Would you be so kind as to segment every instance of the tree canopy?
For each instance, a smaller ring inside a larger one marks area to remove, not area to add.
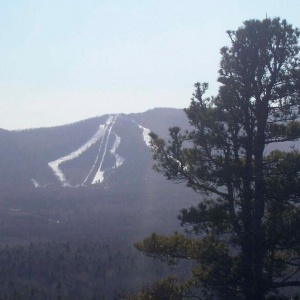
[[[300,102],[300,91],[299,30],[280,18],[267,19],[261,20],[253,20],[245,21],[242,27],[235,31],[227,31],[231,46],[222,48],[219,75],[220,88],[216,97],[204,98],[208,83],[195,83],[195,90],[189,107],[185,111],[193,130],[182,132],[178,127],[170,128],[170,141],[165,141],[154,133],[151,134],[156,170],[173,182],[184,182],[196,192],[203,195],[199,204],[181,211],[179,219],[188,234],[175,234],[171,236],[162,236],[155,234],[136,244],[136,248],[150,256],[156,257],[174,265],[181,259],[195,261],[195,266],[186,282],[180,283],[173,279],[168,280],[142,291],[138,299],[151,299],[151,295],[160,288],[162,295],[165,288],[174,292],[174,299],[183,299],[188,298],[205,299],[213,296],[225,299],[265,299],[281,292],[283,287],[300,286],[299,272],[300,268],[300,164],[300,153],[294,142],[300,138],[299,106]],[[158,296],[154,299],[172,299]]]

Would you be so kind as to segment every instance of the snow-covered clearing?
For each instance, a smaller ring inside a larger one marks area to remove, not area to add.
[[[97,131],[86,143],[76,150],[67,155],[60,158],[54,161],[48,163],[49,166],[53,171],[55,175],[59,180],[62,184],[64,186],[69,186],[69,184],[64,174],[60,168],[59,169],[60,164],[64,163],[64,162],[72,160],[78,157],[86,151],[93,145],[104,135],[106,130],[106,126],[102,124]],[[106,124],[110,124],[113,120],[113,116],[110,116],[107,121]]]

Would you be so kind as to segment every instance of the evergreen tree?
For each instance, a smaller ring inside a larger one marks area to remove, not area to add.
[[[221,49],[220,76],[218,80],[221,84],[217,97],[203,98],[209,84],[195,83],[196,90],[189,106],[185,111],[193,130],[182,133],[178,127],[170,128],[170,141],[166,142],[155,134],[151,133],[156,170],[175,182],[186,182],[187,186],[204,196],[198,205],[181,211],[179,219],[190,235],[175,234],[171,236],[162,236],[155,234],[136,244],[136,248],[150,256],[156,257],[175,265],[179,259],[195,260],[195,267],[192,271],[191,279],[182,284],[175,285],[174,280],[167,281],[169,290],[171,281],[175,292],[180,290],[181,299],[194,294],[195,298],[216,296],[222,299],[264,299],[280,292],[283,287],[300,286],[299,273],[300,265],[300,154],[296,147],[290,147],[300,136],[299,108],[300,100],[300,91],[299,30],[290,25],[286,21],[276,18],[272,19],[245,21],[243,26],[235,31],[227,31],[231,45]],[[152,291],[148,288],[147,293],[143,289],[143,299],[150,299]],[[154,299],[168,299],[158,296]],[[160,286],[163,291],[163,282]]]

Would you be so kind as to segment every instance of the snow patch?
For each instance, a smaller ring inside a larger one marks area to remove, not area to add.
[[[31,179],[32,182],[35,188],[36,188],[40,187],[39,183],[34,179]]]
[[[110,151],[115,157],[116,161],[115,166],[114,168],[118,168],[119,167],[124,163],[125,159],[118,154],[117,155],[116,151],[119,146],[121,142],[121,138],[116,133],[115,136],[116,138],[112,148]]]
[[[104,171],[102,171],[99,169],[98,169],[96,174],[95,174],[94,178],[92,182],[92,184],[99,184],[103,182],[104,178]]]
[[[140,127],[143,131],[143,137],[144,141],[146,144],[146,145],[150,147],[151,146],[150,141],[151,143],[151,137],[149,136],[150,132],[150,130],[149,129],[144,127],[140,125],[139,124],[139,129]]]
[[[59,165],[67,161],[73,160],[74,159],[78,157],[86,151],[102,137],[105,132],[105,125],[100,125],[98,131],[92,136],[90,140],[89,140],[77,150],[72,152],[71,153],[56,160],[48,163],[49,167],[51,168],[55,175],[63,185],[64,186],[70,186],[70,185],[67,181],[64,174],[60,168],[59,169]],[[109,117],[106,123],[110,120],[110,117]]]
[[[149,135],[151,131],[150,129],[146,128],[139,124],[133,119],[129,118],[125,116],[120,116],[123,118],[130,121],[135,125],[139,127],[141,130],[142,128],[143,139],[146,145],[150,147],[151,147],[151,137]]]

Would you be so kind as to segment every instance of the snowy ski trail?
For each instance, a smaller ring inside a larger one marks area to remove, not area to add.
[[[101,140],[98,153],[93,165],[88,173],[88,174],[81,184],[81,185],[85,185],[95,170],[96,167],[99,166],[97,171],[91,183],[93,184],[102,183],[104,179],[104,175],[105,171],[102,168],[108,148],[108,144],[112,134],[114,135],[115,139],[114,143],[109,151],[114,156],[116,161],[114,166],[110,169],[118,168],[124,163],[125,159],[116,152],[121,142],[121,137],[116,134],[112,130],[118,117],[124,118],[124,116],[114,115],[110,115],[107,120],[105,124],[101,124],[95,134],[83,145],[76,150],[54,161],[48,163],[54,174],[56,176],[63,186],[71,186],[67,180],[64,173],[60,168],[60,165],[67,161],[75,159],[81,155],[90,148],[94,144]],[[143,139],[146,145],[150,147],[151,137],[149,136],[150,130],[138,124],[134,120],[127,118],[142,130]],[[34,181],[34,185],[36,185]]]
[[[130,118],[123,116],[119,116],[127,120],[131,120],[130,121],[141,129],[142,129],[143,139],[146,145],[150,147],[151,147],[151,136],[150,138],[149,134],[151,131],[150,129],[146,128],[139,124],[134,120]]]
[[[117,115],[116,115],[110,125],[107,126],[107,133],[106,138],[104,135],[103,141],[105,138],[105,143],[99,167],[96,173],[92,182],[92,184],[101,183],[104,179],[104,171],[101,170],[102,166],[103,163],[106,155],[108,143],[109,139],[110,139],[111,131],[116,121],[117,117]],[[99,155],[101,150],[102,147],[100,147],[99,150]],[[102,143],[101,144],[102,146]]]
[[[140,129],[141,128],[143,131],[143,138],[146,145],[150,147],[151,146],[150,141],[151,143],[151,137],[149,135],[150,131],[149,129],[144,127],[140,125],[138,125]]]
[[[125,160],[125,159],[118,154],[117,155],[116,151],[119,146],[121,142],[121,137],[116,134],[115,133],[115,138],[116,138],[112,148],[110,151],[115,157],[116,161],[116,163],[114,167],[112,168],[117,168],[121,166]]]
[[[99,150],[97,156],[93,165],[88,174],[82,183],[82,185],[84,185],[88,179],[95,168],[100,156],[101,151],[103,146],[104,139],[105,138],[102,138],[99,148]],[[113,119],[113,116],[110,116],[107,121],[105,125],[106,125],[105,128],[105,132],[103,134],[104,137],[107,132],[107,127],[109,126]]]
[[[67,155],[60,158],[54,161],[48,163],[49,167],[51,168],[54,173],[54,174],[59,180],[62,184],[64,186],[69,186],[69,184],[66,179],[64,174],[60,168],[59,169],[59,165],[67,161],[73,160],[82,154],[86,151],[102,137],[105,132],[105,125],[101,124],[103,125],[100,125],[98,131],[93,135],[91,139],[86,142],[86,143],[76,150]],[[110,116],[106,122],[106,124],[111,122],[112,118],[112,116]]]

